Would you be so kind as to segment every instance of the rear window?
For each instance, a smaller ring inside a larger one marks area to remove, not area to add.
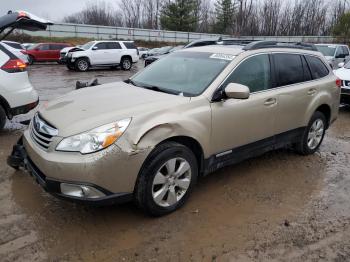
[[[119,43],[115,42],[109,42],[108,44],[107,42],[108,49],[121,49],[121,47]]]
[[[329,73],[329,71],[325,64],[318,58],[313,56],[305,56],[306,59],[310,68],[313,79],[318,79],[327,76]]]
[[[20,50],[25,49],[21,46],[22,45],[18,43],[6,42],[4,43],[12,47],[13,48]]]
[[[300,55],[290,54],[274,54],[273,56],[274,58],[276,73],[278,84],[277,86],[285,86],[294,84],[299,83],[304,81],[305,74],[303,69],[302,60]]]
[[[134,43],[132,42],[123,42],[126,48],[129,49],[137,49]]]

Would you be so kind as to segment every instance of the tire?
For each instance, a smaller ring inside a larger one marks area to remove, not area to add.
[[[84,58],[80,58],[75,61],[75,68],[77,71],[84,72],[88,71],[88,70],[90,66],[88,59]]]
[[[196,158],[191,150],[180,144],[173,142],[167,142],[156,147],[141,169],[135,190],[135,199],[138,205],[148,214],[152,216],[160,216],[168,214],[180,208],[187,200],[197,180],[198,172],[198,166]],[[169,172],[169,170],[177,171],[175,172]],[[179,175],[175,175],[178,171]]]
[[[28,63],[29,65],[33,65],[35,61],[35,59],[32,55],[28,55]]]
[[[132,66],[132,62],[130,58],[128,57],[124,57],[123,59],[122,57],[121,63],[121,67],[124,71],[128,71],[131,70]]]
[[[7,119],[6,113],[2,106],[0,104],[0,129],[1,131],[4,127],[6,123],[6,119]]]
[[[318,111],[316,111],[313,116],[312,116],[306,129],[305,130],[301,140],[296,146],[296,150],[299,154],[304,155],[310,155],[315,153],[319,148],[322,143],[323,140],[325,135],[327,124],[326,118],[324,114]]]

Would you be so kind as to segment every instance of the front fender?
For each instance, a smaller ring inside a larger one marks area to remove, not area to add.
[[[196,101],[198,102],[191,102],[187,105],[181,107],[174,112],[170,113],[168,111],[150,119],[142,121],[131,130],[127,138],[132,144],[135,150],[138,150],[152,148],[163,141],[173,137],[181,136],[193,138],[202,146],[203,150],[204,156],[208,156],[209,154],[211,131],[211,111],[209,103],[202,102]]]

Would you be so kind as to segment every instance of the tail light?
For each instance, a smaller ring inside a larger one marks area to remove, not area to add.
[[[338,79],[337,78],[336,83],[337,87],[341,87],[342,85],[342,80]]]
[[[22,72],[26,71],[27,66],[26,65],[22,60],[18,59],[12,59],[8,61],[1,67],[2,70],[7,72],[9,73],[13,73]]]

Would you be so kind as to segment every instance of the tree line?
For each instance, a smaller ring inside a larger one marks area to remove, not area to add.
[[[81,11],[65,17],[64,22],[72,23],[130,27],[135,28],[158,29],[182,31],[229,34],[236,36],[258,35],[270,36],[331,35],[335,27],[349,11],[347,0],[261,0],[117,0],[113,3],[102,1],[90,1]]]

